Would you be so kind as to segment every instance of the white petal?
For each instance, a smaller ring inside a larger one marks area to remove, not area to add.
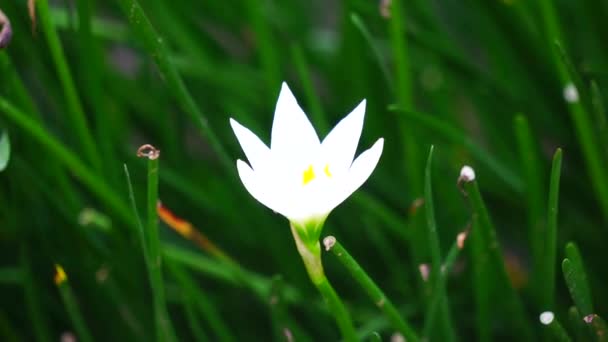
[[[271,136],[271,149],[281,163],[294,164],[309,163],[313,155],[317,153],[320,143],[314,128],[304,112],[300,107],[286,83],[283,83],[281,91],[276,106]]]
[[[329,200],[327,206],[332,209],[340,204],[345,200],[367,180],[375,168],[382,154],[384,139],[380,138],[372,147],[361,154],[353,163],[348,173],[338,186],[338,189],[334,189],[331,194],[328,194]]]
[[[336,125],[322,142],[322,149],[324,156],[324,162],[329,163],[332,174],[341,174],[347,171],[350,167],[353,161],[362,131],[366,104],[364,99],[351,113],[344,118]]]
[[[252,132],[247,128],[243,126],[234,119],[230,118],[230,124],[252,168],[259,171],[265,164],[267,164],[270,158],[270,149]]]
[[[264,178],[254,171],[242,160],[237,160],[237,167],[240,179],[247,190],[255,199],[265,206],[276,212],[283,214],[282,204],[281,206],[282,201],[271,185],[264,181]]]

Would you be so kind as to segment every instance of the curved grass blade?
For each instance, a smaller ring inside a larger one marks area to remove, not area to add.
[[[523,173],[525,185],[525,198],[527,210],[528,222],[528,240],[531,247],[532,269],[532,278],[540,277],[542,268],[543,252],[545,240],[543,235],[545,204],[543,199],[545,192],[542,182],[542,171],[541,162],[537,150],[537,145],[533,136],[527,117],[519,113],[515,118],[514,123],[514,128],[521,165],[521,172]],[[543,281],[532,280],[534,294],[541,297]]]
[[[155,61],[161,74],[167,83],[170,91],[184,111],[188,113],[195,125],[208,140],[213,149],[217,154],[223,165],[230,173],[236,173],[232,160],[217,136],[210,126],[207,119],[200,110],[184,83],[183,80],[169,57],[168,49],[162,37],[160,37],[151,23],[137,0],[119,0],[120,6],[134,28],[142,39],[146,48]]]
[[[101,170],[102,165],[97,148],[90,130],[72,75],[57,32],[51,18],[49,7],[48,0],[39,0],[35,1],[38,11],[41,25],[47,40],[51,53],[63,90],[67,103],[69,118],[69,125],[72,125],[77,140],[82,147],[82,151],[91,164],[94,170]]]
[[[545,243],[544,248],[542,268],[541,270],[544,275],[540,283],[545,285],[542,291],[542,304],[544,309],[553,310],[554,304],[556,278],[557,250],[557,222],[559,195],[559,186],[561,173],[562,153],[562,149],[557,149],[554,155],[551,172],[547,220],[547,229],[544,238]]]
[[[434,147],[431,146],[429,153],[425,170],[424,195],[424,205],[427,223],[427,240],[429,244],[429,249],[431,257],[431,271],[430,275],[431,289],[438,290],[441,297],[440,302],[440,318],[439,331],[437,336],[441,336],[444,341],[454,341],[455,339],[449,308],[449,304],[445,287],[440,286],[442,283],[440,279],[442,271],[440,246],[440,242],[435,219],[434,206],[432,191],[431,167]]]
[[[351,275],[364,290],[377,307],[381,309],[396,329],[403,334],[407,341],[419,341],[418,337],[411,327],[401,316],[398,311],[384,293],[361,267],[359,264],[337,240],[333,236],[329,236],[323,239],[326,250],[331,251],[345,267],[349,271]]]
[[[0,172],[4,171],[8,165],[10,158],[11,148],[10,143],[10,139],[7,131],[2,131],[0,137]]]
[[[491,323],[487,318],[493,316],[491,308],[495,309],[491,299],[490,274],[497,274],[499,293],[505,298],[507,312],[517,326],[518,338],[527,341],[534,340],[525,309],[520,297],[512,285],[506,270],[503,257],[500,249],[495,230],[481,194],[476,180],[472,180],[465,183],[464,187],[468,196],[473,211],[472,218],[472,238],[474,265],[475,269],[474,274],[476,286],[476,291],[483,291],[478,298],[478,310],[477,315],[479,320],[477,324],[481,340],[490,340],[490,326],[481,325]]]
[[[579,250],[574,242],[569,242],[566,246],[566,257],[562,263],[562,269],[566,284],[570,292],[572,298],[581,316],[585,317],[594,313],[593,305],[590,288],[587,279],[587,277]]]

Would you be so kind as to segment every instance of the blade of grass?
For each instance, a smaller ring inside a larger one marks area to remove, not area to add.
[[[592,183],[595,194],[605,220],[608,220],[608,179],[604,176],[607,174],[606,170],[605,161],[599,151],[599,147],[590,117],[584,105],[579,99],[579,94],[574,98],[566,99],[576,133],[577,138],[584,158],[588,175]],[[549,45],[553,42],[558,42],[558,45],[547,46],[551,49],[553,61],[560,81],[563,88],[574,86],[580,78],[568,65],[572,65],[568,57],[566,49],[562,47],[563,37],[559,24],[559,20],[552,0],[544,0],[539,2],[541,17],[543,21],[545,34]],[[579,86],[574,88],[577,93],[584,92],[583,88]]]
[[[464,244],[469,232],[467,231],[460,232],[452,245],[441,267],[441,272],[438,281],[435,285],[429,305],[425,315],[424,324],[423,336],[430,336],[436,314],[440,304],[446,296],[446,292],[445,290],[449,274],[462,249],[464,248]]]
[[[216,339],[222,341],[235,341],[235,338],[226,324],[219,314],[216,309],[206,297],[204,293],[197,286],[190,275],[181,267],[174,262],[166,262],[167,268],[171,274],[176,280],[184,292],[184,305],[192,305],[204,318],[215,335]]]
[[[543,246],[545,242],[543,229],[544,225],[543,214],[544,210],[543,195],[545,192],[542,185],[541,164],[535,141],[526,116],[519,114],[515,117],[514,124],[514,129],[517,142],[525,185],[524,192],[528,217],[528,237],[531,248],[532,266],[532,278],[538,277],[542,271],[543,250]],[[541,296],[543,281],[532,281],[534,287],[533,291],[536,296]]]
[[[581,316],[584,317],[594,313],[593,305],[590,288],[587,281],[587,277],[579,250],[575,243],[569,242],[566,246],[566,257],[562,263],[562,269],[566,284],[570,292],[572,298]]]
[[[438,289],[443,298],[440,303],[440,316],[439,331],[437,336],[441,336],[442,340],[447,341],[454,341],[455,338],[449,310],[449,305],[445,288],[439,286],[442,271],[440,245],[435,218],[432,190],[431,167],[434,147],[431,146],[428,157],[425,170],[424,195],[424,204],[427,223],[427,240],[429,244],[429,248],[431,257],[431,264],[430,281],[432,289]]]
[[[235,168],[232,160],[224,148],[219,139],[208,123],[208,119],[202,113],[186,87],[180,75],[169,57],[169,53],[164,40],[160,37],[151,23],[137,0],[120,0],[119,4],[124,13],[141,38],[148,52],[154,59],[164,80],[166,80],[169,90],[176,99],[179,104],[184,111],[189,114],[190,118],[201,132],[204,137],[208,140],[212,148],[217,154],[222,164],[231,174],[235,173]]]
[[[145,236],[145,230],[142,223],[137,206],[133,189],[130,173],[126,164],[123,164],[123,166],[126,178],[130,202],[136,227],[137,228],[141,246],[143,251],[144,259],[147,263],[150,258],[150,254],[146,237]]]
[[[69,118],[69,123],[75,134],[75,141],[80,142],[76,145],[81,146],[83,155],[87,158],[94,170],[101,170],[102,165],[97,148],[92,135],[88,126],[87,119],[83,110],[63,49],[58,35],[56,31],[50,15],[48,0],[35,0],[38,11],[39,20],[49,46],[55,67],[59,77],[67,103]]]
[[[4,171],[8,165],[10,158],[11,147],[10,146],[10,141],[9,136],[7,131],[3,131],[1,132],[0,133],[0,172]]]
[[[554,306],[556,276],[557,252],[557,222],[559,195],[559,186],[561,174],[562,153],[562,149],[557,149],[554,155],[552,166],[549,190],[548,210],[547,219],[547,229],[544,238],[545,239],[542,267],[540,270],[544,274],[540,283],[544,285],[541,292],[542,296],[541,302],[544,309],[553,310]]]
[[[580,341],[589,340],[591,337],[583,319],[580,315],[576,307],[577,306],[571,306],[568,311],[570,325],[574,330],[575,341]]]
[[[483,297],[479,298],[480,302],[477,308],[481,310],[477,313],[479,320],[477,324],[480,332],[480,339],[490,340],[490,322],[487,318],[494,316],[489,308],[494,307],[489,292],[489,275],[497,274],[500,293],[505,299],[509,316],[513,319],[517,328],[518,336],[521,340],[529,341],[533,340],[531,328],[521,299],[513,287],[507,273],[494,228],[479,189],[477,181],[473,179],[465,183],[464,187],[468,196],[473,211],[472,218],[472,240],[474,247],[474,263],[478,264],[474,272],[477,291],[483,291]],[[482,327],[481,322],[489,325]]]
[[[55,265],[55,283],[60,293],[65,307],[72,324],[73,324],[77,336],[79,341],[88,342],[93,342],[92,336],[85,322],[72,290],[64,270],[60,265]]]
[[[249,20],[255,36],[256,48],[257,53],[266,77],[267,87],[268,90],[273,90],[277,88],[281,81],[281,60],[273,43],[275,39],[272,34],[270,24],[271,22],[264,12],[266,6],[259,6],[259,3],[246,1],[244,3],[249,16]]]
[[[600,146],[603,146],[604,154],[606,156],[608,156],[608,127],[607,123],[606,112],[603,101],[600,89],[595,81],[591,81],[591,103],[593,108],[594,118],[594,122],[596,127],[596,131],[600,139]]]
[[[189,326],[193,336],[196,341],[209,341],[209,338],[200,326],[197,315],[194,309],[193,304],[188,297],[184,295],[182,299],[182,304],[183,304],[187,322]]]
[[[163,278],[162,273],[162,259],[156,208],[158,200],[158,189],[159,151],[151,147],[152,151],[150,151],[147,157],[148,161],[147,174],[147,224],[145,228],[144,238],[148,248],[149,257],[146,261],[148,268],[151,288],[153,293],[155,324],[157,341],[176,341],[177,339],[168,312]]]
[[[394,327],[396,329],[403,334],[407,341],[417,341],[419,340],[416,334],[409,324],[402,318],[399,312],[383,292],[361,267],[358,263],[332,235],[324,238],[323,242],[326,250],[331,251],[345,267],[349,271],[351,275],[359,284],[379,309],[383,311]]]
[[[133,226],[133,220],[126,205],[122,201],[101,178],[96,175],[71,151],[67,148],[54,137],[49,134],[40,124],[14,106],[4,98],[0,96],[0,110],[10,119],[24,130],[29,135],[36,140],[62,164],[66,167],[93,193],[124,223],[128,226]]]
[[[94,1],[90,0],[76,1],[78,18],[78,39],[79,57],[81,62],[79,68],[83,83],[81,86],[84,90],[83,92],[90,102],[91,111],[95,114],[96,140],[100,150],[104,168],[104,173],[110,177],[116,175],[116,166],[119,164],[113,151],[112,146],[112,129],[111,125],[112,121],[107,118],[110,111],[103,95],[103,81],[101,75],[104,73],[103,54],[99,47],[97,39],[93,34],[92,29],[92,22]]]
[[[408,42],[404,33],[406,17],[402,2],[398,1],[391,2],[391,17],[389,31],[395,69],[394,72],[396,76],[396,100],[398,105],[402,108],[410,110],[414,108],[412,88],[412,78],[408,53]],[[408,182],[408,186],[412,195],[417,197],[422,191],[423,178],[421,174],[414,165],[419,165],[420,159],[416,140],[415,136],[403,118],[400,115],[397,119],[402,142],[401,145],[405,154],[403,159],[404,165],[404,173],[407,177]]]
[[[218,280],[237,286],[243,286],[249,289],[264,301],[271,286],[271,281],[264,277],[255,273],[239,268],[235,265],[228,263],[216,261],[212,259],[191,251],[169,244],[163,244],[162,249],[163,255],[166,259],[181,265],[186,266],[201,273]],[[285,300],[291,303],[301,302],[303,298],[299,291],[293,287],[285,285],[284,290]]]

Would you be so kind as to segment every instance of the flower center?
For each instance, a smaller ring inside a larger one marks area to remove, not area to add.
[[[303,185],[305,185],[312,181],[315,177],[315,174],[313,169],[313,165],[311,164],[303,173]]]
[[[311,163],[303,172],[303,180],[301,184],[306,185],[312,181],[316,178],[316,176],[313,165]],[[329,168],[329,164],[326,164],[323,169],[324,174],[328,177],[326,178],[330,178],[332,177],[332,173],[331,173]]]

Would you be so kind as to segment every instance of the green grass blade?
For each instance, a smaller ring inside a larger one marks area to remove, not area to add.
[[[544,248],[542,268],[544,275],[541,283],[545,285],[542,291],[542,307],[549,310],[554,310],[555,287],[556,281],[557,253],[557,223],[559,196],[559,187],[561,174],[562,154],[562,149],[557,149],[554,155],[551,173],[549,192],[547,223],[547,228],[544,240],[545,241]]]
[[[414,108],[412,86],[413,81],[412,77],[408,47],[408,42],[404,33],[404,27],[406,27],[406,12],[404,8],[404,3],[397,1],[391,3],[391,19],[389,22],[389,32],[393,58],[395,67],[394,72],[396,76],[395,88],[396,102],[402,108],[410,110]],[[416,167],[411,167],[414,165],[419,165],[421,161],[414,132],[407,124],[402,117],[398,117],[397,121],[400,137],[402,141],[401,145],[405,154],[403,159],[404,165],[404,173],[407,177],[407,183],[413,196],[419,196],[422,192],[423,177]]]
[[[442,336],[443,341],[454,341],[455,339],[449,308],[449,304],[445,288],[439,286],[441,283],[440,279],[442,271],[440,244],[439,235],[437,231],[437,225],[435,220],[434,205],[432,190],[432,179],[431,172],[433,152],[434,147],[431,145],[425,170],[424,195],[424,206],[427,223],[427,240],[429,244],[429,248],[431,257],[431,265],[430,280],[432,289],[438,289],[443,298],[441,299],[439,331],[437,336]]]
[[[235,338],[226,324],[216,309],[202,291],[198,287],[188,272],[174,262],[167,262],[166,264],[169,271],[176,280],[184,292],[184,305],[189,305],[188,303],[202,315],[215,335],[216,339],[222,341],[235,341]],[[192,328],[193,332],[195,329],[193,326]]]
[[[416,334],[409,324],[403,319],[399,312],[384,293],[361,267],[359,264],[337,240],[332,236],[327,236],[323,241],[325,248],[333,253],[356,281],[365,291],[370,298],[380,310],[382,310],[394,327],[409,341],[417,341],[419,340]]]
[[[59,37],[51,18],[49,7],[48,0],[35,0],[41,25],[47,40],[56,69],[63,89],[63,93],[66,98],[69,117],[69,124],[73,128],[75,136],[75,141],[78,141],[84,155],[89,161],[95,170],[101,170],[102,163],[99,157],[97,146],[89,128],[86,117],[73,80]]]
[[[593,129],[593,124],[585,106],[579,97],[584,90],[581,86],[577,87],[575,83],[582,83],[576,79],[580,79],[572,66],[566,50],[561,44],[550,46],[551,42],[564,42],[559,23],[559,18],[556,12],[553,1],[549,0],[544,0],[539,2],[541,17],[543,21],[545,34],[551,50],[558,78],[564,90],[569,88],[575,91],[577,96],[571,96],[571,98],[566,100],[574,126],[579,145],[583,155],[589,177],[592,183],[597,200],[604,216],[604,219],[608,221],[608,179],[604,176],[607,175],[605,161],[600,152],[596,134]]]
[[[136,201],[129,170],[126,164],[123,164],[123,166],[126,178],[130,202],[133,213],[134,220],[136,224],[137,229],[144,256],[144,260],[148,263],[150,258],[150,254],[146,236],[146,233],[139,214]]]
[[[183,110],[190,115],[191,120],[209,142],[213,149],[217,154],[223,165],[230,173],[235,173],[235,168],[232,160],[217,136],[209,124],[208,120],[200,110],[169,57],[168,49],[164,40],[157,33],[137,0],[120,0],[119,3],[124,13],[128,18],[131,24],[136,30],[139,36],[142,40],[149,54],[153,56],[161,74],[167,83],[169,90],[176,99]]]
[[[11,149],[10,144],[10,139],[7,131],[4,131],[0,133],[0,172],[4,171],[8,165],[10,158]]]
[[[569,242],[566,246],[566,259],[563,260],[562,265],[562,269],[566,284],[570,292],[572,298],[581,316],[584,317],[594,313],[593,305],[590,288],[587,280],[587,276],[579,250],[575,243]]]
[[[165,288],[162,273],[162,259],[159,234],[157,210],[156,209],[158,201],[158,191],[159,151],[155,150],[151,150],[147,157],[148,161],[147,174],[147,221],[144,237],[148,247],[149,258],[147,260],[148,269],[154,302],[154,310],[156,333],[157,341],[177,341],[168,312],[165,296]]]
[[[600,143],[603,148],[604,155],[608,157],[608,132],[607,115],[602,96],[601,92],[596,82],[592,80],[590,90],[591,88],[591,102],[593,110],[594,116],[594,124],[600,140]]]
[[[524,187],[528,219],[529,242],[531,247],[531,251],[533,275],[542,273],[542,268],[544,237],[544,218],[545,206],[543,197],[545,193],[542,183],[542,170],[540,158],[537,151],[537,145],[533,136],[527,117],[521,114],[515,116],[514,127],[518,150],[520,156],[521,170],[524,176],[525,188]],[[535,288],[533,290],[536,295],[540,297],[542,282],[533,280],[532,283]]]
[[[88,342],[92,342],[93,340],[92,336],[86,324],[81,312],[78,304],[63,268],[59,265],[55,265],[56,269],[55,278],[55,283],[60,293],[65,307],[72,324],[73,324],[75,331],[79,341]]]
[[[425,315],[424,324],[423,336],[430,336],[435,318],[440,305],[447,295],[445,291],[448,277],[462,249],[470,231],[466,230],[459,234],[453,243],[441,267],[441,273],[439,274],[439,278],[433,290],[431,299],[430,299],[428,308]]]
[[[517,337],[522,340],[533,341],[531,328],[521,299],[513,287],[505,267],[504,261],[490,216],[480,192],[477,181],[473,180],[465,183],[464,187],[468,196],[473,211],[472,218],[472,241],[474,252],[474,262],[477,266],[474,272],[477,285],[476,291],[484,291],[479,299],[478,326],[480,337],[488,341],[490,334],[489,327],[482,326],[482,322],[489,323],[488,319],[480,317],[482,315],[495,316],[491,313],[497,309],[492,304],[488,286],[490,286],[488,277],[492,274],[496,274],[498,281],[498,290],[505,299],[509,316],[513,319],[517,330]]]
[[[128,208],[116,194],[79,159],[73,152],[68,149],[54,137],[49,134],[40,124],[14,106],[4,98],[0,96],[0,110],[12,121],[38,142],[62,164],[70,170],[76,178],[77,178],[109,208],[121,221],[129,226],[132,226],[133,221]]]
[[[163,255],[166,259],[181,265],[186,266],[210,277],[235,286],[242,286],[249,289],[264,301],[271,286],[271,280],[252,272],[240,268],[236,265],[224,262],[220,262],[194,252],[175,246],[168,244],[163,244],[162,249]],[[299,302],[303,300],[302,295],[296,288],[286,285],[284,287],[284,299],[290,303]]]

